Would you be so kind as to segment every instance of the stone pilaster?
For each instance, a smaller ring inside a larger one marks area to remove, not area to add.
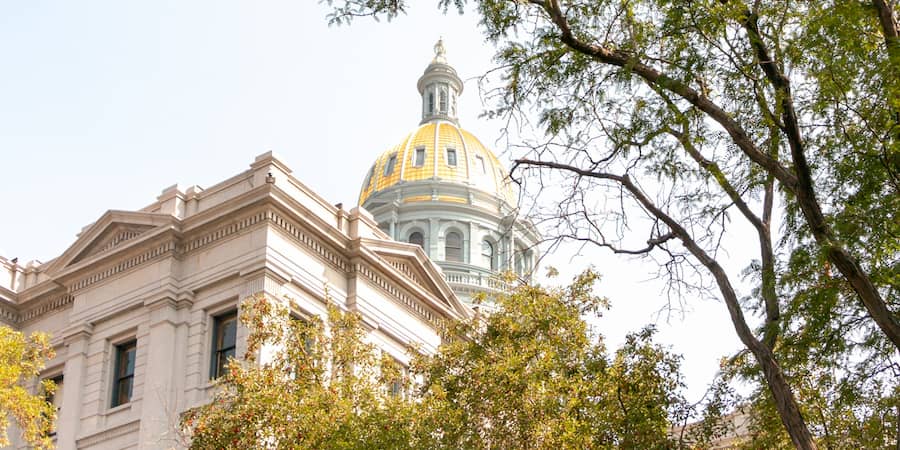
[[[428,256],[433,260],[443,260],[443,252],[441,252],[440,245],[441,240],[439,237],[439,220],[435,218],[431,218],[429,221],[429,229]]]
[[[169,295],[146,301],[145,305],[149,316],[149,326],[146,363],[147,374],[145,378],[139,437],[139,448],[144,449],[169,448],[175,443],[177,426],[181,410],[185,404],[184,398],[186,374],[186,354],[188,346],[188,329],[187,316],[193,298],[187,293],[176,299]]]
[[[64,385],[62,403],[57,420],[57,450],[76,450],[76,438],[80,428],[80,419],[82,410],[83,388],[85,381],[85,377],[88,347],[93,328],[90,324],[84,323],[65,330],[62,334],[63,340],[67,348],[63,376]]]

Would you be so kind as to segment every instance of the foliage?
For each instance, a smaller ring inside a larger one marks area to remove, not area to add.
[[[227,374],[220,379],[213,402],[186,412],[182,422],[191,440],[190,448],[378,448],[382,449],[679,448],[708,441],[721,431],[709,427],[674,436],[672,427],[694,417],[694,405],[688,405],[680,394],[679,358],[651,341],[651,327],[631,335],[613,355],[607,355],[599,336],[593,334],[581,316],[606,307],[606,300],[592,295],[593,273],[586,273],[566,288],[548,289],[527,285],[496,299],[496,312],[452,327],[452,338],[433,355],[416,355],[408,375],[366,343],[358,316],[330,306],[326,322],[290,320],[285,305],[259,296],[243,302],[241,320],[250,330],[246,362],[231,361]]]
[[[33,333],[29,336],[4,326],[0,326],[0,447],[11,445],[7,433],[11,417],[20,430],[25,442],[33,448],[40,449],[52,448],[52,440],[48,437],[53,428],[56,416],[55,408],[46,400],[46,395],[53,393],[55,387],[52,381],[46,380],[42,383],[42,392],[33,395],[25,388],[25,383],[39,376],[46,360],[53,357],[53,351],[47,335],[42,333]]]
[[[684,410],[684,401],[679,395],[679,358],[650,342],[653,332],[651,328],[628,336],[625,344],[610,359],[598,337],[591,334],[581,314],[598,311],[606,302],[590,293],[597,275],[588,272],[564,289],[546,289],[535,286],[526,286],[496,299],[497,311],[478,321],[458,324],[454,332],[461,337],[444,345],[435,356],[422,358],[418,370],[424,380],[422,388],[426,429],[434,439],[426,448],[518,449],[539,448],[665,448],[669,442],[670,418]]]
[[[477,9],[483,33],[498,47],[496,57],[505,78],[490,98],[494,103],[488,114],[521,126],[525,137],[534,126],[540,137],[522,138],[513,175],[538,202],[534,217],[552,237],[594,244],[621,253],[657,258],[678,299],[719,294],[746,349],[726,364],[729,374],[758,383],[752,398],[758,441],[785,444],[785,430],[794,446],[805,449],[840,441],[871,449],[900,441],[898,381],[900,377],[900,159],[900,42],[896,1],[751,2],[728,0],[442,0],[442,8]],[[400,0],[333,1],[332,22],[345,23],[357,16],[403,13],[407,3]],[[718,259],[727,251],[730,262],[745,266],[742,274],[729,273]]]
[[[391,396],[386,387],[387,377],[398,377],[400,372],[378,357],[371,344],[365,343],[359,317],[330,305],[325,322],[316,317],[305,320],[291,319],[286,305],[259,295],[242,302],[240,321],[251,330],[244,362],[231,361],[225,375],[217,381],[218,389],[211,403],[189,410],[181,420],[191,439],[190,448],[265,448],[269,449],[322,448],[334,449],[401,448],[408,442],[411,405],[400,396]]]

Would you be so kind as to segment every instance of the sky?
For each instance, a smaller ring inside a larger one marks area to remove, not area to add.
[[[493,50],[480,34],[475,15],[441,14],[432,2],[416,2],[407,14],[389,23],[362,19],[349,26],[328,27],[325,6],[310,0],[85,1],[13,0],[0,2],[0,192],[0,255],[25,261],[52,259],[74,242],[76,233],[110,209],[137,210],[151,203],[169,185],[206,187],[247,169],[256,155],[272,150],[293,170],[296,177],[332,203],[356,204],[359,187],[372,161],[418,125],[421,104],[415,83],[433,56],[433,44],[443,36],[449,61],[467,83],[459,103],[460,123],[508,162],[512,155],[498,147],[504,122],[478,117],[484,109],[475,78],[491,69]],[[716,373],[720,358],[740,349],[723,303],[708,299],[686,299],[684,308],[669,313],[662,283],[654,278],[657,267],[651,262],[617,257],[593,248],[576,255],[570,246],[546,257],[545,263],[563,268],[563,279],[591,265],[605,276],[596,290],[611,299],[612,309],[593,322],[611,349],[623,341],[625,334],[653,322],[659,330],[657,340],[683,356],[689,399],[698,400]]]

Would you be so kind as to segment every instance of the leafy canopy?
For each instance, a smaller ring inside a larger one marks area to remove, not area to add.
[[[10,445],[8,430],[11,418],[20,430],[25,442],[34,449],[52,449],[52,442],[49,436],[53,428],[56,416],[55,408],[47,400],[46,396],[54,392],[55,387],[52,381],[46,380],[41,383],[42,391],[36,394],[30,393],[25,384],[39,376],[47,359],[54,357],[47,334],[34,333],[26,337],[23,333],[4,326],[0,326],[0,448]]]

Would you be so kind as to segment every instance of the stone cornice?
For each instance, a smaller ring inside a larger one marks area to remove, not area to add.
[[[318,255],[323,260],[335,268],[345,272],[348,270],[349,264],[346,257],[329,246],[324,245],[314,238],[312,234],[296,222],[287,218],[283,215],[273,211],[269,212],[272,223],[304,246]]]
[[[19,317],[19,322],[23,323],[29,321],[49,312],[66,307],[74,301],[74,296],[68,293],[63,293],[51,296],[24,310]]]
[[[210,210],[201,212],[184,221],[170,217],[169,225],[150,230],[113,248],[59,271],[58,275],[19,294],[19,299],[28,299],[4,313],[0,308],[0,316],[19,323],[71,305],[79,292],[161,259],[172,257],[180,259],[189,254],[219,243],[248,230],[268,225],[279,230],[328,265],[344,273],[362,270],[370,280],[428,321],[434,323],[437,318],[454,318],[465,314],[457,305],[446,305],[437,297],[455,299],[449,289],[440,289],[440,282],[424,282],[411,267],[422,265],[427,279],[434,278],[427,266],[432,264],[421,255],[411,256],[405,263],[389,261],[370,249],[361,250],[359,240],[351,241],[338,222],[331,224],[314,214],[278,188],[264,185],[221,203]],[[398,254],[409,251],[409,245],[368,239],[364,246],[372,245],[389,249]],[[363,254],[369,269],[354,268],[349,258]],[[411,291],[435,305],[421,305],[403,291]],[[83,242],[69,249],[81,249],[70,253],[78,254],[91,243]],[[97,238],[105,228],[96,224],[96,229],[90,234]],[[136,217],[148,213],[134,213]]]
[[[13,304],[4,300],[0,300],[0,322],[8,325],[13,326],[17,325],[20,319],[20,315],[17,307]]]

